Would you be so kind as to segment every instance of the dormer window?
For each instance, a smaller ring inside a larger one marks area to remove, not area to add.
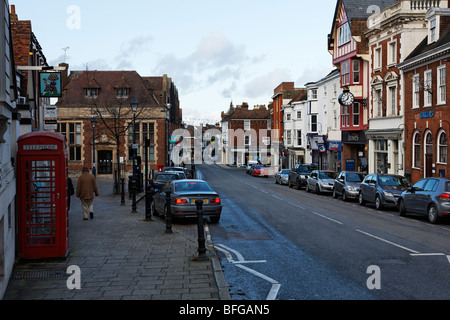
[[[129,90],[129,88],[117,88],[116,90],[116,94],[117,98],[128,98]]]
[[[437,34],[438,36],[437,27],[437,18],[434,18],[429,21],[429,43],[433,43],[433,42],[437,41]]]
[[[99,89],[97,88],[86,88],[85,91],[85,96],[89,98],[97,98],[98,96]]]
[[[345,23],[338,29],[339,35],[338,44],[339,46],[344,44],[350,41],[351,37],[351,33],[349,23]]]

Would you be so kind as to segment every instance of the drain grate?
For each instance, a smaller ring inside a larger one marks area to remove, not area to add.
[[[13,279],[41,279],[66,278],[67,276],[66,270],[50,269],[32,269],[28,270],[21,270],[15,271],[13,275]]]

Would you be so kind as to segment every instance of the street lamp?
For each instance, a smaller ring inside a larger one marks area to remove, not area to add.
[[[98,121],[94,118],[92,118],[91,121],[91,123],[93,131],[93,162],[92,173],[96,178],[96,158],[95,141],[95,129],[97,122]]]
[[[133,172],[131,184],[132,188],[132,213],[138,212],[136,210],[136,203],[137,183],[137,172],[136,163],[137,155],[136,134],[135,136],[136,128],[136,122],[135,124],[136,117],[136,113],[138,109],[139,102],[134,97],[133,99],[130,103],[130,106],[133,113],[133,143],[132,147],[133,151]]]

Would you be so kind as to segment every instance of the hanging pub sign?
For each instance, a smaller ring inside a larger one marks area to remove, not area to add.
[[[40,72],[39,75],[39,85],[40,97],[61,97],[62,93],[61,84],[61,73],[59,72]]]

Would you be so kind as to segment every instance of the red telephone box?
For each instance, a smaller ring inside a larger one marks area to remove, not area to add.
[[[19,236],[19,253],[21,258],[30,259],[64,257],[68,255],[68,239],[69,235],[68,210],[67,202],[68,198],[67,167],[68,159],[64,135],[52,132],[33,132],[22,135],[18,139],[17,169],[18,175],[17,181]]]

